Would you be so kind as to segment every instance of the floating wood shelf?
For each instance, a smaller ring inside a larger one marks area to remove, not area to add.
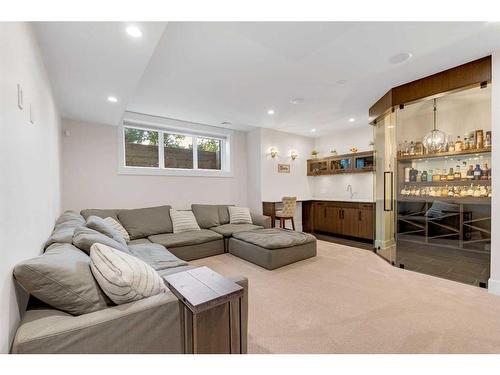
[[[372,172],[375,170],[374,161],[374,151],[369,151],[367,152],[363,152],[339,155],[332,156],[307,160],[307,176],[313,176],[356,173]]]
[[[491,148],[482,148],[484,149],[479,149],[459,151],[447,152],[438,153],[421,155],[417,155],[401,156],[396,159],[399,161],[410,161],[420,159],[443,158],[454,156],[465,156],[478,154],[491,153]]]

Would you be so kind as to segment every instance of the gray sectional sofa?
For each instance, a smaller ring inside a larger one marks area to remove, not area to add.
[[[129,253],[148,263],[161,277],[193,268],[189,261],[227,252],[268,269],[273,269],[316,255],[316,239],[308,234],[278,229],[271,229],[271,217],[252,214],[252,224],[230,224],[228,205],[211,205],[193,204],[191,208],[201,229],[174,234],[169,205],[136,209],[86,209],[78,213],[67,211],[57,220],[52,234],[46,242],[43,255],[24,261],[15,267],[14,276],[19,283],[30,292],[34,301],[26,312],[17,331],[12,348],[12,353],[182,353],[184,346],[182,327],[181,302],[170,292],[117,306],[112,303],[102,291],[91,273],[89,252],[92,244],[98,242]],[[245,277],[236,277],[232,280],[244,287],[244,295],[241,306],[237,303],[231,304],[231,309],[241,310],[242,322],[242,349],[246,352],[247,340],[248,283]],[[99,223],[109,216],[121,223],[131,237],[127,244],[122,235],[100,229]]]
[[[174,234],[169,212],[171,206],[164,206],[135,209],[84,209],[81,213],[65,212],[56,222],[53,232],[45,244],[44,253],[40,256],[21,263],[14,268],[14,276],[20,284],[30,291],[33,297],[17,331],[12,348],[12,353],[182,353],[184,346],[181,328],[181,304],[171,292],[122,305],[115,306],[104,294],[90,273],[88,250],[94,241],[102,242],[116,248],[123,245],[109,237],[103,236],[87,226],[91,215],[102,218],[111,217],[123,224],[131,239],[124,249],[149,264],[162,276],[193,268],[187,261],[224,253],[225,249],[225,239],[235,232],[266,227],[270,227],[270,218],[253,214],[254,224],[229,224],[228,206],[208,205],[193,205],[192,209],[202,230]],[[246,334],[248,303],[248,283],[245,277],[233,277],[234,281],[244,287],[245,291],[241,307],[243,329],[242,336],[243,350],[246,350]]]

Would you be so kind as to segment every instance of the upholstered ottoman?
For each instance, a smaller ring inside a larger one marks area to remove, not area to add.
[[[316,256],[316,238],[310,234],[282,229],[274,228],[272,229],[260,229],[235,233],[229,241],[228,246],[229,253],[270,270],[275,269],[305,259]]]

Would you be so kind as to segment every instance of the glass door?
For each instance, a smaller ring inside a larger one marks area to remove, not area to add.
[[[395,113],[393,112],[378,120],[374,128],[374,151],[376,168],[374,186],[375,210],[376,225],[375,234],[375,247],[378,254],[393,264],[395,263],[396,258],[395,235],[395,172],[395,162],[397,153],[395,124],[396,120]]]

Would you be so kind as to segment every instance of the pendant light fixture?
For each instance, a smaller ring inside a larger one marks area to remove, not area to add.
[[[423,140],[423,144],[426,149],[431,153],[439,152],[444,148],[446,140],[446,134],[443,132],[437,129],[437,112],[436,99],[434,99],[433,102],[434,103],[433,108],[433,123],[434,125],[433,130],[426,135]]]

